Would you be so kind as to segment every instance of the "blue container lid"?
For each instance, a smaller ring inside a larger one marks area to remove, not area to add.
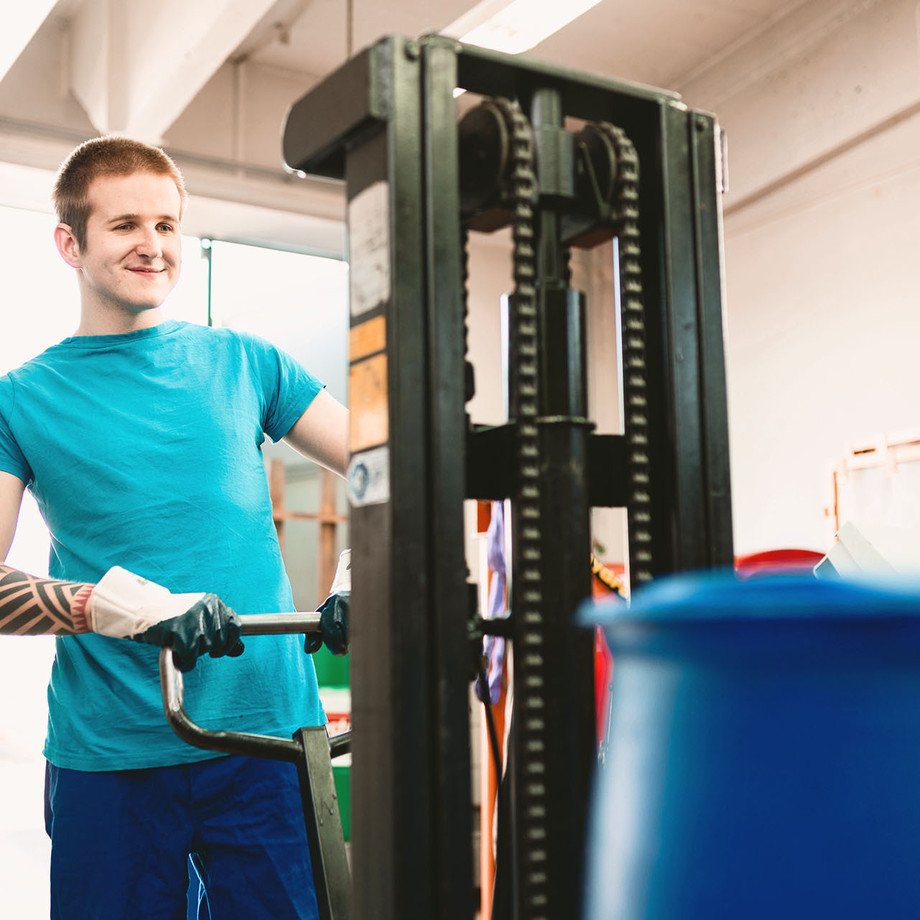
[[[585,626],[601,625],[615,660],[621,655],[670,659],[676,661],[708,661],[748,668],[755,661],[781,663],[785,666],[810,667],[819,660],[866,667],[902,661],[914,668],[920,666],[920,579],[825,580],[806,575],[778,575],[746,580],[736,579],[733,572],[697,573],[663,576],[637,591],[630,604],[615,599],[581,605],[575,621]]]
[[[699,572],[659,577],[636,592],[630,603],[617,599],[583,603],[577,612],[577,621],[582,625],[599,625],[605,628],[618,625],[709,623],[730,620],[843,620],[920,618],[920,578],[862,578],[858,580],[821,579],[808,575],[778,575],[740,581],[730,572]]]

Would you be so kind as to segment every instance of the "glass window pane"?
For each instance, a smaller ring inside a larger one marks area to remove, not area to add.
[[[172,318],[202,325],[208,325],[208,259],[202,248],[202,242],[196,237],[182,236],[182,264],[180,280],[164,305],[164,313]]]
[[[284,349],[327,385],[329,392],[341,402],[347,401],[348,293],[348,267],[344,261],[299,253],[214,241],[212,245],[212,324],[260,335]]]

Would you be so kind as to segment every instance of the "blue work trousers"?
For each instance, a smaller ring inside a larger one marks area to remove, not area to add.
[[[92,773],[47,766],[45,804],[46,828],[52,841],[51,870],[51,920],[248,920],[315,920],[318,916],[296,767],[291,764],[233,755],[184,765],[149,769]]]

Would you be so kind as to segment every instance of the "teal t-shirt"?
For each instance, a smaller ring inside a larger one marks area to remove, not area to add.
[[[0,469],[22,478],[36,499],[51,534],[50,576],[65,580],[95,582],[116,563],[175,592],[214,592],[241,615],[294,610],[275,531],[261,448],[265,438],[282,439],[323,386],[289,356],[257,337],[173,321],[124,335],[70,337],[0,379]],[[58,638],[49,689],[49,725],[44,755],[56,766],[89,771],[141,768],[189,762],[215,756],[181,742],[165,721],[160,693],[156,647],[91,634]],[[290,736],[298,727],[325,723],[312,663],[298,636],[247,637],[245,654],[236,659],[203,657],[185,678],[185,706],[191,718],[207,728]]]

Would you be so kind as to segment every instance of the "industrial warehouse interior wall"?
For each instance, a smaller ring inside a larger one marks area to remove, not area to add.
[[[874,440],[879,434],[915,427],[920,419],[920,369],[916,344],[920,334],[920,282],[915,261],[920,232],[920,167],[916,167],[860,185],[747,226],[731,226],[727,244],[729,308],[730,414],[736,546],[740,552],[787,546],[825,549],[831,542],[830,525],[823,514],[830,486],[828,464],[854,442]]]
[[[806,3],[718,61],[681,89],[688,104],[715,111],[728,135],[729,190],[724,199],[730,420],[736,552],[743,553],[790,546],[826,550],[833,535],[824,515],[829,477],[827,466],[849,443],[918,426],[920,373],[915,344],[920,336],[920,279],[916,255],[920,234],[920,85],[917,2],[878,0],[858,3]]]

